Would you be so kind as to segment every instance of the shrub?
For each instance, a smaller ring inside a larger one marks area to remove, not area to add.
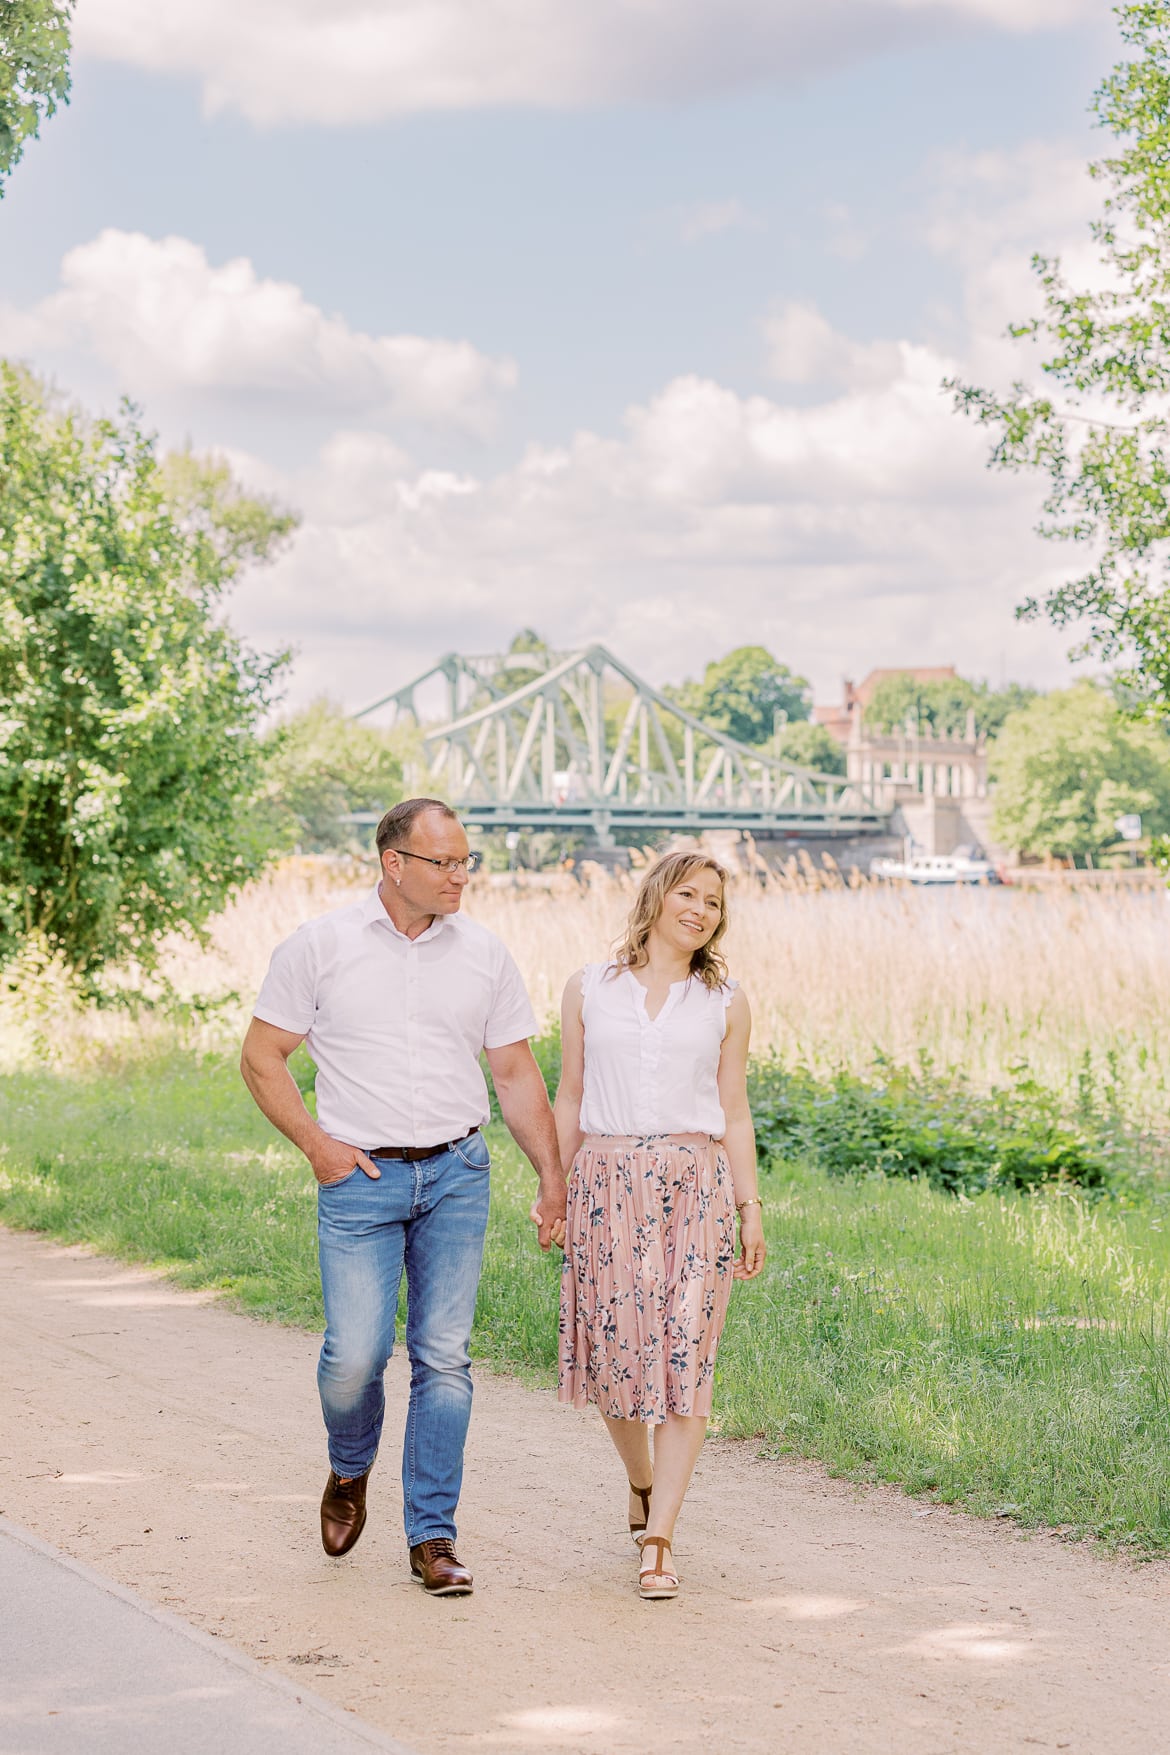
[[[1014,1068],[1011,1084],[978,1092],[954,1071],[939,1073],[927,1065],[916,1070],[878,1062],[872,1082],[841,1069],[826,1079],[768,1056],[749,1063],[748,1090],[760,1161],[799,1159],[833,1177],[881,1174],[921,1180],[948,1193],[974,1194],[995,1186],[1027,1190],[1059,1181],[1097,1192],[1110,1187],[1130,1140],[1114,1113],[1100,1102],[1087,1075],[1079,1081],[1075,1116],[1058,1094],[1037,1082],[1023,1064]],[[551,1098],[555,1093],[561,1062],[559,1026],[553,1025],[532,1044]],[[492,1092],[493,1117],[500,1114]]]
[[[804,1068],[789,1069],[772,1057],[754,1062],[749,1071],[749,1093],[761,1160],[804,1157],[834,1177],[872,1172],[920,1179],[948,1192],[973,1194],[996,1185],[1027,1189],[1062,1180],[1088,1190],[1108,1187],[1119,1146],[1115,1121],[1086,1110],[1075,1120],[1068,1116],[1058,1094],[1036,1082],[1024,1066],[1016,1069],[1011,1085],[976,1092],[957,1073],[879,1065],[877,1082],[868,1082],[843,1069],[822,1080]]]

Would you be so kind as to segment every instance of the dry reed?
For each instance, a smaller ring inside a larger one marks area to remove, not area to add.
[[[1159,889],[911,892],[738,879],[733,886],[728,960],[750,995],[755,1016],[754,1046],[821,1069],[842,1065],[861,1071],[880,1057],[964,1068],[979,1084],[1000,1081],[1021,1061],[1048,1084],[1066,1086],[1091,1057],[1098,1074],[1118,1078],[1134,1115],[1163,1125],[1170,1082],[1170,905]],[[197,1003],[181,1027],[192,1046],[220,1047],[242,1030],[273,945],[305,919],[361,894],[372,878],[364,868],[313,859],[288,860],[250,888],[213,923],[208,949],[177,939],[167,945],[162,970],[176,992]],[[621,924],[632,893],[631,879],[598,876],[583,886],[567,876],[521,884],[481,877],[468,893],[467,911],[502,937],[517,959],[540,1017],[554,1015],[565,979],[582,963],[604,957]],[[174,1026],[71,1011],[59,986],[39,992],[36,1035],[40,1053],[71,1060]],[[29,1042],[27,992],[21,1016],[12,1011],[0,1041],[0,1055],[11,1064]]]

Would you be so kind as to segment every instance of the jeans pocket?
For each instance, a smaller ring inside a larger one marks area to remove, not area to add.
[[[340,1187],[350,1182],[360,1171],[360,1167],[355,1164],[354,1168],[341,1177],[323,1183],[318,1181],[319,1192],[329,1191]]]
[[[490,1153],[482,1132],[478,1131],[466,1139],[454,1143],[452,1147],[453,1151],[467,1167],[479,1170],[486,1171],[490,1168]]]

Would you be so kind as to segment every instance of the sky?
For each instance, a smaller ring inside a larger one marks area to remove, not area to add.
[[[1004,330],[1036,309],[1032,252],[1060,252],[1073,272],[1093,261],[1088,226],[1101,201],[1084,168],[1105,146],[1088,110],[1093,90],[1124,47],[1102,0],[583,0],[77,0],[72,101],[29,147],[0,204],[0,352],[26,361],[93,410],[131,395],[162,442],[225,455],[243,483],[298,509],[302,524],[287,552],[235,588],[229,617],[256,648],[294,650],[286,706],[324,695],[353,711],[413,678],[447,651],[493,652],[528,625],[561,651],[599,640],[652,683],[683,680],[735,645],[761,644],[811,682],[821,703],[876,665],[954,664],[966,675],[1055,687],[1071,681],[1070,633],[1015,620],[1015,605],[1066,577],[1075,557],[1035,536],[1041,484],[986,470],[988,438],[953,412],[944,378],[1001,386],[1036,368]]]

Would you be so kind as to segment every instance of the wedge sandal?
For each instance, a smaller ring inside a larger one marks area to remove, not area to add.
[[[664,1555],[670,1552],[673,1561],[671,1544],[665,1537],[647,1536],[642,1539],[641,1548],[643,1563],[639,1572],[639,1596],[644,1600],[667,1600],[678,1596],[679,1580],[672,1567],[666,1565]],[[647,1562],[647,1549],[657,1549],[657,1563],[652,1565]]]

